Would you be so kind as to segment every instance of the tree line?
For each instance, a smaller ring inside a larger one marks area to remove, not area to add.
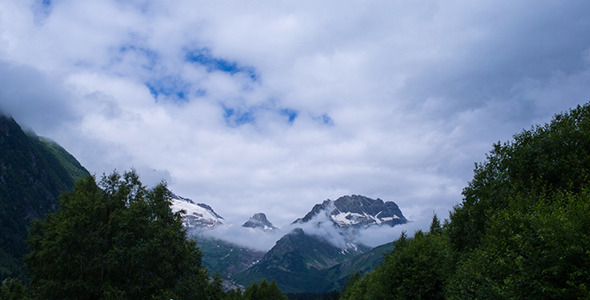
[[[412,239],[403,234],[394,244],[394,249],[384,256],[384,261],[374,271],[363,276],[357,274],[348,280],[340,299],[590,299],[590,105],[586,104],[561,114],[557,114],[550,123],[524,130],[508,142],[495,144],[483,163],[476,164],[473,178],[463,192],[463,201],[454,207],[449,218],[442,225],[437,216],[433,217],[429,232],[417,231]]]
[[[30,282],[25,284],[18,279],[10,278],[3,281],[0,290],[0,299],[220,299],[286,299],[274,282],[263,281],[259,284],[254,284],[241,291],[223,292],[221,277],[210,275],[202,264],[202,254],[195,241],[188,238],[183,226],[180,212],[173,213],[170,207],[171,195],[164,182],[149,190],[142,184],[137,173],[132,170],[121,175],[116,171],[98,181],[91,175],[76,182],[73,191],[61,194],[59,208],[56,212],[47,214],[44,220],[35,220],[30,228],[27,242],[30,250],[25,259]]]

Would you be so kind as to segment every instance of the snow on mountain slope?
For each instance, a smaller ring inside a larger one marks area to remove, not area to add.
[[[407,222],[398,206],[393,202],[389,201],[385,202],[380,199],[373,199],[358,195],[342,196],[334,201],[328,199],[321,204],[316,204],[313,208],[305,217],[295,220],[293,224],[302,224],[310,221],[317,216],[324,215],[336,225],[341,228],[355,227],[356,228],[367,227],[373,225],[385,225],[394,226],[398,224],[403,224]]]
[[[224,218],[219,215],[208,205],[201,203],[195,203],[192,199],[185,198],[172,194],[172,200],[171,198],[173,212],[184,211],[183,218],[183,224],[186,228],[191,229],[199,228],[206,229],[211,229],[217,226],[226,224]]]

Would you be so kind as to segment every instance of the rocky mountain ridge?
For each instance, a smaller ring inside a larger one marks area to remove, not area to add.
[[[226,224],[225,219],[216,213],[209,205],[202,203],[195,203],[192,199],[181,197],[173,193],[171,199],[172,204],[171,209],[175,212],[183,211],[183,224],[188,230],[199,229],[212,229],[217,226]]]
[[[310,212],[303,217],[294,221],[293,224],[300,224],[308,222],[315,218],[324,216],[338,227],[343,228],[351,227],[358,228],[366,227],[374,225],[386,225],[393,226],[406,223],[407,219],[403,215],[396,203],[389,201],[385,202],[380,199],[373,199],[359,195],[351,195],[349,196],[343,196],[334,201],[329,199],[320,204],[315,205]]]
[[[370,198],[358,195],[341,196],[336,201],[328,200],[316,205],[305,216],[294,221],[291,225],[295,227],[292,231],[280,238],[272,248],[254,265],[232,276],[240,284],[247,285],[264,279],[276,281],[281,290],[286,293],[323,292],[341,288],[348,277],[356,271],[367,271],[372,269],[388,246],[380,246],[374,250],[356,241],[357,237],[370,227],[377,226],[385,226],[390,227],[407,222],[398,206],[393,202]]]
[[[242,227],[251,228],[259,228],[265,231],[273,230],[278,229],[269,221],[264,213],[256,213],[247,221],[242,225]]]
[[[334,289],[341,288],[347,277],[357,271],[366,271],[374,268],[374,263],[381,258],[381,249],[390,249],[382,245],[374,250],[356,240],[364,231],[374,227],[391,227],[408,222],[394,202],[357,195],[342,196],[336,200],[327,200],[315,205],[305,216],[294,221],[284,229],[294,228],[279,238],[270,250],[263,252],[251,249],[224,237],[212,238],[206,234],[218,229],[227,229],[233,227],[208,205],[196,203],[192,200],[174,195],[173,202],[174,211],[185,210],[185,225],[198,241],[204,255],[203,262],[213,273],[219,273],[226,280],[235,284],[246,286],[264,279],[276,281],[283,292],[293,293],[308,292],[324,292]],[[263,235],[276,234],[278,228],[271,224],[264,213],[256,213],[239,228],[260,230]]]

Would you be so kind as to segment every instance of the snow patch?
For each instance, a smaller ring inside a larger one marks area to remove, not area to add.
[[[205,204],[198,204],[190,199],[173,195],[171,199],[171,208],[173,212],[185,211],[182,213],[183,221],[183,225],[187,228],[206,228],[210,229],[220,225],[225,224],[225,220],[217,214]]]

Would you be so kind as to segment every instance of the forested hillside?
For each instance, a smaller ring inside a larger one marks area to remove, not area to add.
[[[61,147],[53,142],[30,133],[25,133],[13,119],[0,114],[0,259],[0,280],[9,276],[24,277],[21,257],[26,253],[25,241],[27,234],[27,227],[33,219],[42,218],[45,213],[56,209],[57,199],[61,193],[72,189],[77,178],[89,175],[86,169],[81,166],[76,159]]]
[[[374,271],[363,277],[358,276],[351,278],[340,299],[523,299],[590,299],[590,160],[590,105],[586,104],[568,112],[556,115],[549,124],[532,128],[515,135],[512,141],[495,144],[483,163],[476,164],[473,179],[463,191],[464,200],[452,210],[449,220],[442,225],[435,215],[429,233],[418,231],[413,238],[402,237],[394,243],[394,250],[385,256],[385,261]]]

